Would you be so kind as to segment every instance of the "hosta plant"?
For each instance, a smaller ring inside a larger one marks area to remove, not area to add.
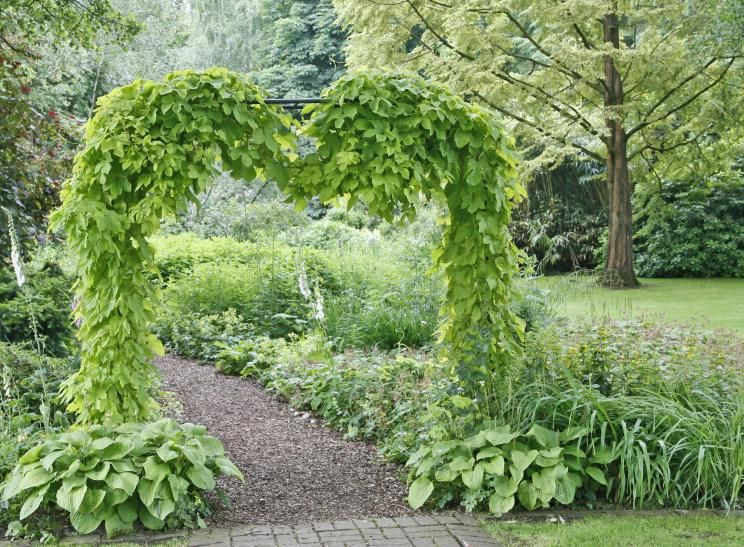
[[[489,424],[477,433],[463,440],[446,440],[424,445],[409,458],[407,465],[412,467],[412,481],[409,492],[409,503],[414,508],[420,507],[433,495],[440,505],[458,500],[470,510],[486,502],[490,511],[498,515],[510,511],[517,501],[528,510],[548,506],[554,500],[562,504],[571,504],[578,488],[583,486],[588,478],[603,486],[609,485],[600,466],[615,459],[611,450],[588,457],[577,442],[586,432],[583,428],[575,427],[559,433],[534,424],[526,434],[512,432],[508,426],[496,426]]]
[[[20,496],[24,500],[19,519],[24,520],[42,506],[52,504],[69,513],[72,526],[80,533],[91,533],[103,523],[109,537],[130,531],[138,521],[148,529],[162,529],[172,515],[186,507],[195,506],[193,501],[200,498],[202,492],[215,489],[215,477],[222,474],[243,479],[241,472],[225,457],[223,446],[219,440],[206,434],[206,427],[189,424],[180,425],[168,418],[148,424],[127,423],[115,427],[95,426],[50,436],[23,455],[0,489],[4,501]]]

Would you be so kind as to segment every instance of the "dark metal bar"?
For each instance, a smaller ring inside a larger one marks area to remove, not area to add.
[[[309,98],[285,99],[266,99],[263,101],[267,104],[292,105],[300,105],[322,103],[327,101],[327,99],[318,97],[311,97]],[[248,101],[248,104],[258,104],[258,101]]]

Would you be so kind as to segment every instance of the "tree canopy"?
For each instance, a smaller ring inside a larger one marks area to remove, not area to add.
[[[623,284],[634,285],[630,196],[633,184],[628,171],[638,180],[659,161],[659,155],[673,153],[690,161],[690,150],[699,150],[715,141],[742,102],[740,87],[733,85],[744,54],[744,43],[735,29],[738,1],[650,2],[583,0],[519,0],[439,2],[427,0],[381,3],[370,0],[334,0],[342,21],[351,31],[348,59],[351,66],[407,66],[449,83],[462,93],[502,113],[524,147],[524,175],[530,177],[535,170],[560,164],[567,157],[589,158],[606,164],[610,197],[610,227],[607,269],[619,272]]]

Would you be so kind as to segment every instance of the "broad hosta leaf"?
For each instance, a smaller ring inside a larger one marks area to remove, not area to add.
[[[490,443],[494,445],[502,445],[508,443],[520,435],[516,433],[512,433],[508,431],[508,428],[498,428],[494,429],[483,431],[483,434]]]
[[[57,450],[59,451],[54,451],[50,453],[45,456],[40,460],[42,467],[48,471],[51,471],[54,464],[58,459],[65,455],[65,451],[61,450]]]
[[[244,477],[242,473],[231,461],[224,457],[218,457],[214,460],[219,469],[222,474],[228,476],[233,476],[238,478],[242,481]]]
[[[70,520],[72,525],[79,534],[89,534],[95,531],[99,527],[103,520],[102,518],[89,513],[76,512],[70,515]]]
[[[603,472],[598,467],[590,466],[585,469],[585,471],[588,475],[597,482],[607,487],[607,481]]]
[[[46,470],[42,467],[37,467],[23,475],[16,489],[17,493],[18,492],[44,485],[52,480],[56,475]]]
[[[155,499],[148,507],[149,512],[153,514],[157,519],[165,520],[175,509],[175,504],[172,500],[159,499]]]
[[[105,480],[109,472],[111,465],[109,461],[105,461],[99,465],[97,469],[92,470],[85,473],[85,476],[90,479],[100,481]]]
[[[77,512],[82,503],[87,491],[87,485],[82,485],[80,486],[75,486],[68,489],[61,487],[57,492],[56,499],[57,505],[71,513]]]
[[[455,479],[460,473],[451,469],[448,465],[444,465],[437,469],[435,476],[435,480],[439,482],[449,482]]]
[[[601,447],[595,450],[594,450],[588,462],[603,465],[609,464],[619,457],[619,454],[616,454],[614,450],[608,447]]]
[[[39,460],[41,452],[44,447],[43,443],[35,446],[29,450],[22,456],[19,458],[18,463],[23,464],[27,464],[35,462]]]
[[[532,484],[526,481],[524,481],[519,484],[517,495],[521,505],[528,510],[536,509],[538,496],[537,491]]]
[[[476,460],[480,460],[485,458],[489,458],[494,456],[498,456],[503,454],[503,450],[497,447],[488,447],[481,450],[477,453]]]
[[[490,475],[503,475],[505,467],[505,461],[503,457],[499,455],[488,460],[480,462],[483,467],[484,471]]]
[[[158,457],[164,462],[168,462],[178,457],[179,453],[172,449],[171,443],[167,443],[158,448],[157,453]]]
[[[425,503],[432,493],[434,489],[433,483],[426,477],[421,476],[410,485],[408,500],[410,506],[414,509],[418,509]]]
[[[194,465],[187,470],[186,475],[193,484],[199,488],[205,490],[212,490],[215,486],[215,482],[213,474],[205,465]]]
[[[559,440],[561,443],[565,443],[583,436],[589,432],[589,428],[582,426],[572,426],[563,431],[559,433]]]
[[[493,482],[493,488],[495,492],[502,497],[507,497],[511,496],[516,493],[518,488],[517,484],[514,479],[501,476],[503,477],[496,477]]]
[[[513,495],[506,496],[502,496],[496,493],[489,496],[489,508],[490,512],[498,516],[508,512],[512,509],[515,503],[515,499]]]
[[[512,450],[510,456],[513,463],[516,468],[522,471],[526,470],[529,466],[536,458],[538,454],[538,450],[531,450],[527,452],[523,452],[518,450]]]
[[[25,519],[36,511],[44,499],[44,497],[49,488],[49,485],[45,485],[32,493],[26,500],[22,506],[20,512],[19,517],[20,521]]]
[[[102,489],[88,488],[88,489],[77,512],[82,513],[93,513],[103,502],[107,492]]]
[[[450,468],[455,471],[461,471],[472,470],[475,460],[474,458],[466,458],[462,456],[459,456],[453,460],[449,464]]]
[[[110,472],[106,478],[106,484],[113,489],[119,489],[125,491],[129,497],[132,495],[137,487],[140,480],[139,476],[134,473],[124,472],[122,473]]]
[[[140,520],[145,527],[152,530],[160,530],[165,527],[165,522],[155,517],[148,511],[146,507],[140,506],[139,510],[139,514]]]
[[[556,486],[555,499],[562,504],[567,505],[573,502],[577,486],[567,477],[558,480]]]
[[[159,482],[165,479],[171,472],[170,467],[164,463],[156,456],[149,456],[145,462],[143,467],[145,472],[145,478],[146,478],[155,482]]]
[[[224,448],[222,443],[217,438],[209,436],[204,436],[199,441],[205,453],[210,456],[220,456],[224,454]]]
[[[465,439],[464,443],[468,448],[475,449],[483,447],[487,442],[485,437],[482,432]]]
[[[189,486],[189,482],[181,477],[174,475],[169,475],[167,479],[171,491],[172,499],[177,502],[182,496],[186,494]]]
[[[542,446],[546,448],[554,448],[558,446],[559,442],[559,437],[558,433],[547,429],[537,424],[533,424],[530,430],[524,435],[527,437],[531,437]]]
[[[131,498],[119,504],[115,508],[119,517],[125,524],[132,524],[137,520],[138,516],[138,510],[137,512],[138,505],[135,498]]]
[[[558,447],[553,448],[545,450],[541,450],[535,460],[535,464],[544,467],[554,466],[555,465],[562,461],[562,448]]]
[[[466,487],[474,490],[478,490],[482,486],[484,475],[484,470],[482,464],[477,464],[472,471],[463,471],[461,476],[462,480]]]
[[[112,537],[131,531],[132,527],[131,523],[124,522],[116,511],[111,511],[105,518],[104,523],[106,531],[108,537]]]
[[[136,488],[140,498],[143,504],[146,506],[150,506],[155,498],[156,493],[156,489],[158,485],[147,479],[140,479],[138,484]]]

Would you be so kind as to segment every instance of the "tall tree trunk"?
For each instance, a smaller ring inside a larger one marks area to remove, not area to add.
[[[633,266],[632,219],[631,199],[632,189],[628,169],[627,140],[621,109],[624,101],[623,82],[611,56],[607,55],[604,60],[605,90],[604,100],[607,111],[607,125],[610,133],[605,140],[607,151],[607,173],[609,200],[609,230],[604,283],[609,286],[624,287],[637,287],[638,283]],[[604,40],[619,50],[619,25],[617,13],[606,14],[603,21]]]

